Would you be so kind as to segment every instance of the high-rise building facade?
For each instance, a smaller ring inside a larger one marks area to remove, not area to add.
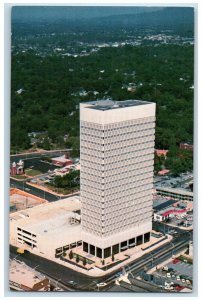
[[[80,104],[80,149],[81,171],[80,179],[81,183],[82,215],[82,230],[83,250],[101,258],[105,258],[135,246],[149,241],[152,227],[152,200],[155,124],[155,103],[136,100],[131,100],[115,102],[110,100],[99,101],[83,103]]]

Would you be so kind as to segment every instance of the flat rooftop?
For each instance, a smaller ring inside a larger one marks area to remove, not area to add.
[[[25,285],[26,286],[30,288],[31,288],[36,284],[44,280],[45,278],[45,276],[40,273],[32,268],[28,266],[23,262],[18,262],[15,260],[10,260],[10,266],[9,271],[10,269],[9,276],[9,280],[16,283]]]
[[[88,108],[104,111],[109,110],[121,108],[123,108],[137,106],[151,104],[152,102],[145,101],[139,100],[131,100],[119,101],[115,101],[108,99],[104,100],[100,100],[88,102],[85,104],[89,104],[89,107],[87,105],[87,109]]]
[[[181,195],[192,196],[193,198],[193,192],[190,192],[183,189],[177,188],[170,188],[164,187],[166,188],[162,187],[156,186],[156,190],[160,191],[164,191],[165,192],[177,194]]]
[[[164,209],[168,207],[177,202],[176,200],[172,200],[164,201],[162,203],[162,199],[161,201],[157,200],[154,200],[153,203],[153,207],[155,211],[163,210]]]
[[[70,218],[77,215],[75,211],[81,210],[80,198],[77,196],[72,196],[72,197],[64,199],[54,202],[42,204],[32,208],[26,209],[26,210],[13,213],[10,216],[10,222],[16,222],[17,226],[37,235],[44,236],[45,239],[48,234],[49,238],[50,236],[57,236],[59,240],[60,235],[64,235],[64,231],[71,228],[76,234],[80,229],[80,224],[70,224]]]
[[[17,211],[22,210],[35,206],[39,205],[43,203],[45,203],[49,202],[43,199],[21,190],[15,188],[11,188],[13,189],[10,189],[10,206],[15,206],[15,207]]]

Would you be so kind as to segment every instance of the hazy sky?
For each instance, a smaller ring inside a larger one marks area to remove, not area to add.
[[[131,7],[123,6],[94,6],[38,6],[14,6],[12,10],[12,16],[13,20],[26,20],[33,19],[31,20],[42,19],[59,19],[63,18],[68,19],[73,19],[90,18],[108,16],[112,15],[131,14],[135,14],[143,12],[152,11],[160,9],[160,7],[141,7],[129,6]]]

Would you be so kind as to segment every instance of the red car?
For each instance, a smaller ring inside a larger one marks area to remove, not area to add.
[[[176,259],[173,260],[173,264],[176,264],[180,262],[180,260],[176,258]]]
[[[178,291],[181,291],[184,287],[179,285],[174,288]]]

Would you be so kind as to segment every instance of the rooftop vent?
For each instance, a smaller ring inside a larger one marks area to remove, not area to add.
[[[102,108],[106,108],[104,109],[110,108],[114,106],[115,102],[109,99],[105,99],[107,100],[98,100],[96,103],[96,105]]]

